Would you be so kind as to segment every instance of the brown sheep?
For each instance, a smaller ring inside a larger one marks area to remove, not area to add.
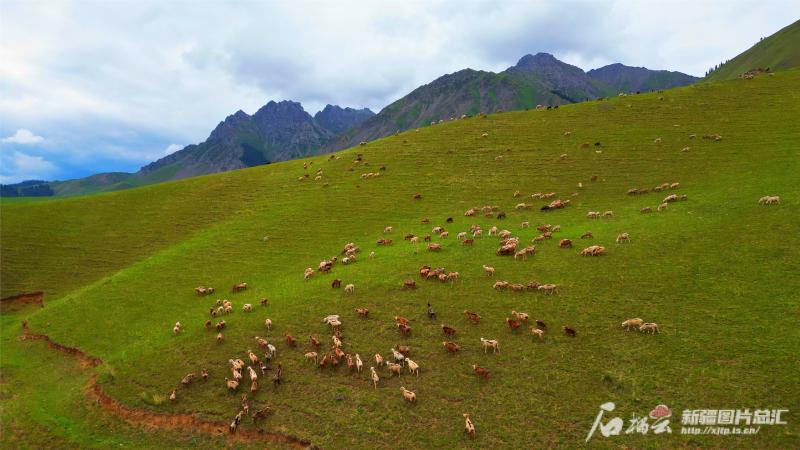
[[[561,239],[559,242],[559,247],[562,248],[572,248],[572,241],[569,239]]]
[[[453,336],[456,332],[457,331],[453,328],[449,326],[442,324],[441,326],[443,333],[447,336]]]
[[[472,312],[468,310],[465,310],[464,313],[468,319],[469,320],[474,324],[476,324],[480,322],[481,318],[481,316],[476,313]]]
[[[427,250],[429,251],[436,252],[441,251],[443,248],[441,244],[435,243],[429,243],[427,246]]]
[[[565,335],[569,336],[570,337],[576,337],[576,331],[572,328],[568,326],[564,325],[562,328]]]
[[[475,373],[479,378],[488,379],[490,378],[490,372],[486,369],[476,364],[473,364],[472,366]]]
[[[369,313],[369,309],[365,308],[356,308],[355,310],[358,314],[358,315],[362,317],[367,318]]]
[[[459,351],[460,350],[460,346],[454,342],[444,341],[443,344],[444,348],[451,353],[455,353]]]

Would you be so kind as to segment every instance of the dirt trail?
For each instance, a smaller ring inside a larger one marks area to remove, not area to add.
[[[15,309],[30,304],[34,304],[43,307],[43,302],[44,292],[40,291],[35,292],[25,293],[12,296],[10,296],[0,299],[0,304],[2,304],[4,308],[9,307]]]
[[[124,406],[105,393],[102,387],[96,380],[96,375],[92,374],[84,391],[85,396],[100,407],[103,411],[124,421],[130,425],[138,427],[165,430],[175,430],[188,433],[203,433],[219,436],[225,436],[230,442],[253,442],[278,443],[304,449],[319,449],[309,441],[290,435],[251,428],[240,427],[235,434],[228,433],[228,422],[202,420],[191,414],[165,414]],[[95,367],[102,364],[102,360],[88,355],[79,349],[62,345],[53,341],[47,335],[31,332],[26,321],[22,321],[23,334],[19,338],[23,340],[41,340],[47,342],[49,347],[78,359],[82,367]]]
[[[21,340],[41,340],[46,341],[49,347],[74,357],[78,359],[82,367],[96,367],[102,363],[101,359],[89,356],[79,349],[62,345],[53,341],[46,335],[31,332],[28,326],[27,321],[23,321],[22,324],[23,333],[20,337]]]

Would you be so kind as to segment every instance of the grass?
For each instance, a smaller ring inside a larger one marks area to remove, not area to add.
[[[106,392],[127,405],[162,412],[191,412],[210,419],[229,419],[238,411],[239,397],[225,391],[228,358],[245,356],[258,334],[276,342],[287,382],[275,390],[264,381],[254,403],[271,405],[278,412],[262,424],[266,429],[298,435],[326,448],[361,448],[389,441],[402,447],[580,447],[602,402],[613,401],[624,420],[664,402],[678,415],[683,408],[798,408],[800,393],[795,378],[800,335],[796,327],[800,237],[797,137],[800,133],[800,70],[750,80],[703,84],[652,94],[565,106],[556,110],[493,114],[411,131],[339,153],[340,160],[318,157],[81,198],[2,205],[2,296],[28,290],[46,290],[45,309],[4,319],[4,346],[18,353],[0,359],[4,373],[33,345],[12,340],[14,321],[27,317],[32,329],[105,360],[97,370]],[[303,360],[309,334],[329,339],[320,318],[334,312],[344,316],[345,349],[367,359],[397,343],[409,345],[422,370],[420,377],[382,378],[379,390],[372,389],[368,377],[315,369]],[[459,246],[453,236],[473,224],[509,228],[526,243],[537,231],[519,228],[523,222],[561,224],[560,237],[575,239],[587,229],[610,251],[604,258],[582,258],[549,240],[526,262],[495,256],[496,238],[478,239],[474,248]],[[594,437],[592,447],[664,447],[791,448],[798,440],[798,425],[791,411],[788,426],[765,427],[758,435],[745,437],[683,436],[676,416],[669,436]],[[197,298],[191,291],[196,285],[212,285],[236,306],[221,345],[202,327],[214,298]],[[562,286],[558,296],[493,291],[480,265],[495,265],[498,280],[554,282]],[[629,187],[650,187],[677,180],[690,200],[673,204],[664,213],[640,214],[642,206],[656,206],[666,194],[624,195]],[[337,253],[351,240],[364,249],[358,262],[303,282],[303,269]],[[577,191],[570,208],[549,213],[512,208],[533,191],[554,191],[564,198]],[[536,343],[528,332],[511,333],[503,322],[512,309],[527,312],[551,325],[545,344]],[[461,282],[446,285],[421,281],[414,292],[399,288],[423,263],[461,272]],[[441,254],[431,254],[402,240],[403,233],[426,234],[439,223],[452,231]],[[210,382],[179,389],[178,403],[157,401],[178,385],[182,376],[203,366],[211,372]],[[653,336],[622,332],[618,323],[631,316],[659,322],[663,333]],[[507,221],[462,216],[467,207],[494,204],[509,213]],[[463,351],[454,357],[443,352],[440,322],[454,326]],[[152,435],[113,427],[110,433],[132,446],[145,446]],[[49,404],[32,379],[28,402],[14,404],[22,412]],[[409,317],[414,332],[402,339],[391,324],[395,314]],[[461,412],[470,412],[479,432],[475,442],[464,437]],[[482,355],[479,337],[500,339],[501,354]],[[77,382],[60,389],[64,405],[79,403]],[[333,277],[357,285],[352,297],[329,288]],[[375,247],[385,225],[394,225],[393,246]],[[490,381],[476,381],[470,366],[477,362],[493,372]],[[408,407],[400,397],[400,385],[416,391],[420,403]],[[614,210],[614,219],[592,221],[584,217],[589,210]],[[297,180],[311,160],[310,173],[322,168],[324,181]],[[780,195],[783,203],[775,208],[757,205],[762,195]],[[461,313],[468,308],[485,317],[480,326],[469,325]],[[296,350],[282,345],[281,333],[292,332],[301,342]],[[564,323],[577,328],[579,337],[570,340],[556,331]],[[244,280],[251,286],[246,293],[228,294],[228,287]],[[52,426],[33,421],[30,429],[59,436]],[[424,318],[427,301],[440,312],[435,323]],[[360,174],[383,166],[382,177],[361,180]],[[615,235],[630,232],[631,244],[614,245]],[[74,439],[91,439],[96,430],[79,428]],[[356,318],[354,307],[369,307],[370,319]],[[170,331],[178,319],[186,330],[176,338]],[[242,313],[242,303],[256,303],[255,313]],[[719,142],[699,138],[714,132],[724,136]],[[271,333],[262,327],[265,316],[276,324]],[[37,368],[20,366],[19,379]],[[260,297],[271,299],[268,308],[257,306]],[[369,165],[354,165],[357,152]],[[602,144],[581,150],[582,142]]]
[[[800,53],[797,49],[797,42],[800,42],[800,19],[770,36],[765,38],[750,48],[729,61],[707,76],[706,80],[717,81],[739,78],[742,73],[759,68],[764,69],[769,68],[773,71],[783,70],[800,66]]]

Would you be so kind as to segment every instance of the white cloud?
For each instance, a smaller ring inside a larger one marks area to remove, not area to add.
[[[163,151],[161,156],[165,156],[180,150],[184,148],[184,146],[177,144],[172,144],[168,145]]]
[[[27,145],[40,143],[44,141],[44,138],[36,135],[27,129],[21,128],[16,131],[14,135],[0,139],[3,143],[11,143]]]
[[[53,175],[58,168],[52,163],[39,156],[33,156],[19,151],[15,151],[10,154],[0,154],[0,183],[6,184],[19,182],[34,179],[47,179]]]

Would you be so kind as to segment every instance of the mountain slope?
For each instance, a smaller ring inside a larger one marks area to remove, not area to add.
[[[361,109],[354,109],[349,107],[343,108],[339,106],[327,104],[325,108],[314,115],[314,119],[318,125],[334,134],[338,134],[344,131],[355,126],[374,115],[372,111],[367,108]]]
[[[289,101],[274,102],[270,101],[251,116],[240,110],[221,121],[204,142],[190,145],[145,166],[135,173],[102,173],[79,179],[49,182],[39,181],[3,186],[2,196],[71,196],[125,189],[177,179],[244,168],[304,157],[313,153],[339,133],[360,123],[375,114],[368,109],[343,108],[333,105],[328,105],[313,117],[304,110],[300,103]]]
[[[389,135],[395,132],[423,126],[442,120],[485,112],[529,109],[540,105],[560,105],[584,101],[628,91],[668,88],[692,83],[696,78],[676,72],[652,71],[642,68],[630,68],[621,65],[602,69],[593,76],[574,66],[565,63],[546,53],[523,56],[516,65],[498,73],[467,69],[444,76],[418,88],[386,107],[376,115],[337,137],[322,147],[324,151],[333,151]],[[635,85],[640,89],[630,89]]]
[[[459,120],[380,140],[327,157],[320,156],[82,198],[45,200],[27,204],[0,204],[0,284],[3,296],[22,290],[46,290],[45,307],[22,316],[34,331],[103,359],[103,365],[90,372],[113,398],[127,406],[165,414],[186,413],[227,424],[241,408],[241,395],[248,392],[251,408],[270,406],[275,413],[259,424],[245,419],[241,428],[276,430],[305,438],[322,448],[366,448],[388,439],[402,448],[479,448],[581,447],[601,404],[615,401],[614,417],[644,416],[658,403],[673,407],[672,433],[593,437],[592,448],[719,448],[720,435],[686,435],[679,431],[680,410],[728,405],[732,408],[781,408],[800,403],[796,372],[800,237],[797,137],[800,132],[800,70],[755,79],[700,84],[665,92],[568,105],[553,111],[513,112]],[[330,330],[320,319],[328,314],[342,314],[343,351],[363,357],[366,372],[317,367],[304,358],[310,334],[325,342],[320,352],[330,349]],[[527,245],[545,222],[562,226],[554,239],[536,243],[537,253],[525,259],[497,256],[498,237],[485,235],[467,247],[454,235],[473,226],[506,228]],[[247,358],[248,348],[259,353],[254,336],[263,336],[279,349],[257,392],[249,393],[250,380],[235,393],[226,390],[230,358]],[[375,389],[369,379],[370,356],[400,344],[409,346],[421,374],[394,376],[376,364],[381,379]],[[63,432],[64,423],[48,414],[48,396],[26,396],[21,423],[35,433],[14,433],[24,439]],[[794,427],[764,426],[759,433],[723,441],[726,448],[795,448]],[[302,279],[304,269],[339,253],[347,241],[362,247],[356,262]],[[218,297],[234,302],[221,343],[204,325]],[[526,326],[515,332],[505,322],[513,309],[548,323],[544,341],[535,340]],[[443,250],[432,253],[401,238],[406,232],[422,236],[441,224],[450,231],[450,238],[433,237]],[[557,283],[559,293],[498,291],[491,286],[494,281]],[[530,193],[551,191],[573,203],[563,210],[542,212]],[[630,316],[658,322],[660,334],[625,333],[619,324]],[[1,362],[7,387],[31,376],[4,350]],[[457,282],[425,281],[417,275],[422,264],[460,272]],[[461,351],[453,356],[443,350],[441,324],[453,325]],[[463,216],[467,207],[497,204],[509,217]],[[668,193],[687,194],[688,200],[671,203],[665,211],[642,215],[640,208],[657,206]],[[678,190],[629,196],[630,187],[652,188],[664,182],[680,182]],[[473,441],[464,435],[462,413],[470,413],[479,431]],[[606,246],[607,256],[579,257],[580,248],[592,244]],[[208,368],[209,380],[180,385],[183,375]],[[395,315],[408,318],[413,332],[402,337],[393,323]],[[484,354],[479,338],[499,339],[501,352]],[[34,341],[9,338],[15,358],[38,358],[16,350]],[[216,286],[218,295],[199,298],[192,290],[197,285]],[[191,431],[172,430],[186,448],[196,444]],[[352,295],[330,287],[335,278],[356,285]],[[418,393],[417,405],[404,404],[400,385]],[[762,195],[781,195],[781,205],[758,205]],[[484,319],[474,326],[464,317],[465,308],[478,312]],[[586,212],[614,210],[612,218],[591,220]],[[476,379],[473,363],[491,371],[489,380]],[[270,380],[281,363],[285,382],[274,387]],[[284,332],[299,338],[295,349],[283,343]],[[249,282],[246,292],[230,293],[231,284]],[[385,166],[379,177],[363,178],[359,174]],[[426,302],[440,314],[434,322],[426,317]],[[400,288],[406,277],[417,281],[417,290]],[[562,237],[574,240],[575,249],[558,248]],[[564,324],[578,330],[574,339],[559,331]],[[496,278],[486,277],[482,264],[496,267]],[[301,176],[323,168],[322,181]],[[630,243],[615,244],[617,234],[630,233]],[[3,447],[29,447],[23,442],[7,442],[2,434]],[[368,319],[353,312],[358,307],[370,308]],[[376,239],[393,238],[393,245],[377,246]],[[85,426],[84,433],[102,433],[98,426]],[[184,325],[182,333],[172,335],[176,320]],[[177,386],[177,402],[164,400]],[[722,140],[702,139],[704,134],[721,134]],[[534,204],[532,209],[515,209],[519,202]],[[254,312],[243,312],[244,303],[254,303]],[[92,405],[79,395],[76,405]],[[38,388],[52,394],[52,383]],[[589,229],[593,239],[578,238]]]
[[[711,81],[733,79],[741,76],[741,74],[750,70],[768,68],[772,71],[800,67],[800,19],[759,42],[752,47],[722,65],[717,69],[708,74],[705,79]]]
[[[632,67],[617,63],[591,70],[586,74],[591,78],[602,82],[621,92],[635,92],[665,89],[688,85],[696,82],[699,78],[679,72],[662,70],[650,70],[643,67]]]

